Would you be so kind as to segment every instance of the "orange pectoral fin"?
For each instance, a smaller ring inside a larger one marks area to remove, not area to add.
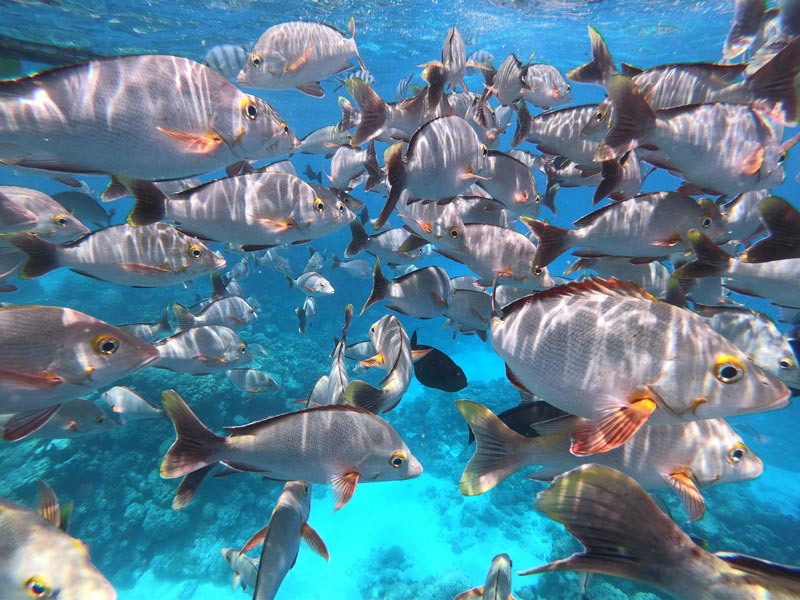
[[[280,233],[288,230],[294,228],[294,223],[292,219],[287,219],[280,221],[278,221],[266,218],[255,218],[259,223],[272,230],[276,233]]]
[[[663,240],[657,240],[649,244],[653,246],[664,247],[671,247],[678,244],[683,240],[679,234],[675,234]]]
[[[269,525],[266,525],[261,529],[254,534],[243,546],[239,551],[240,554],[243,554],[264,543],[268,531]]]
[[[317,532],[306,521],[301,528],[301,537],[313,550],[327,561],[330,561],[329,553],[325,543]]]
[[[157,129],[179,141],[184,151],[193,154],[208,154],[214,151],[223,143],[223,139],[219,135],[212,131],[205,134],[198,134],[181,132],[161,127]]]
[[[765,154],[765,149],[761,144],[757,144],[753,150],[743,161],[741,167],[741,173],[746,176],[751,176],[756,174],[761,168]]]
[[[130,272],[144,274],[169,273],[170,269],[166,267],[135,263],[121,263],[120,266],[123,270]]]
[[[309,44],[311,45],[307,46],[303,54],[294,62],[286,66],[284,70],[287,73],[291,73],[297,71],[307,64],[313,54],[315,46],[314,44]]]
[[[379,354],[361,361],[360,364],[363,367],[368,368],[372,368],[376,367],[383,366],[384,362],[384,357],[380,352]]]
[[[696,483],[694,476],[690,469],[686,468],[679,468],[663,476],[664,478],[678,495],[685,509],[689,515],[691,521],[697,521],[704,515],[705,509],[705,504],[704,499]]]
[[[360,478],[360,473],[357,471],[350,471],[341,476],[334,476],[331,481],[337,500],[334,512],[340,509],[352,498]]]
[[[33,374],[4,369],[0,369],[0,383],[13,388],[24,388],[36,390],[46,390],[54,387],[64,382],[64,379],[56,375],[52,375],[47,373]]]
[[[412,350],[411,353],[412,362],[416,362],[430,353],[434,348],[428,348],[426,349],[422,349]]]
[[[479,587],[472,588],[461,593],[454,597],[454,600],[472,600],[476,598],[482,598],[484,595],[484,586],[477,586]]]
[[[609,414],[598,421],[587,421],[579,425],[572,436],[571,453],[577,456],[582,456],[605,452],[613,449],[623,444],[644,425],[657,406],[654,398],[637,394],[629,397],[629,405],[614,410]]]

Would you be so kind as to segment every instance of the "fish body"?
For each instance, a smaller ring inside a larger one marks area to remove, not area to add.
[[[485,180],[479,181],[479,185],[515,217],[522,215],[533,216],[538,215],[541,197],[538,193],[536,184],[530,168],[512,156],[495,150],[490,150],[487,155],[486,162]]]
[[[138,420],[161,419],[165,416],[163,409],[152,404],[130,388],[125,386],[116,386],[100,394],[101,399],[112,411],[119,418],[122,425],[124,426],[128,420]]]
[[[311,96],[322,97],[324,93],[319,81],[351,66],[350,58],[357,57],[363,68],[354,37],[346,38],[341,31],[323,23],[294,21],[280,23],[266,30],[258,40],[237,78],[239,84],[258,89],[285,89],[296,88]],[[355,33],[351,20],[351,34]]]
[[[48,195],[33,189],[15,186],[0,186],[0,192],[9,200],[21,208],[31,212],[38,218],[34,226],[25,229],[34,233],[39,237],[55,244],[67,242],[74,240],[89,233],[89,229],[53,198]],[[6,236],[0,236],[0,247],[10,247],[10,239]]]
[[[329,295],[333,294],[335,291],[333,287],[327,279],[319,273],[315,271],[309,271],[302,274],[296,279],[287,278],[290,282],[290,287],[296,287],[302,292],[308,296],[317,297]]]
[[[519,127],[526,126],[515,134],[513,146],[525,139],[535,145],[540,152],[565,157],[580,165],[591,165],[597,162],[595,156],[600,143],[596,141],[587,139],[581,136],[581,132],[596,112],[597,105],[583,105],[548,111],[526,119],[523,111]]]
[[[491,335],[493,348],[504,361],[517,384],[564,411],[592,420],[573,435],[572,452],[578,455],[607,451],[628,440],[644,423],[665,424],[757,412],[786,406],[789,391],[782,382],[753,364],[746,355],[688,311],[659,301],[631,283],[596,279],[563,285],[519,300],[503,308],[504,317],[493,319]]]
[[[725,204],[721,206],[719,210],[725,220],[730,240],[740,243],[746,244],[763,232],[764,226],[760,220],[758,208],[760,204],[769,194],[766,190],[757,190],[739,194]]]
[[[255,588],[258,571],[258,566],[250,557],[236,549],[228,548],[222,548],[221,553],[227,564],[234,572],[234,588],[241,584],[243,590],[251,589]]]
[[[293,148],[293,135],[279,114],[261,99],[245,94],[215,71],[191,60],[174,56],[149,55],[145,56],[126,56],[62,67],[0,85],[0,96],[4,99],[0,113],[0,160],[9,164],[61,172],[114,174],[133,179],[152,180],[176,179],[208,172],[241,160],[265,158],[288,152]]]
[[[341,337],[336,342],[334,349],[331,354],[332,361],[331,366],[327,380],[327,386],[325,396],[323,400],[320,404],[325,405],[340,404],[344,404],[344,397],[345,391],[349,384],[349,378],[347,372],[347,366],[345,361],[346,353],[346,340],[347,334],[353,315],[353,308],[352,304],[348,304],[345,308],[343,329]]]
[[[510,54],[503,61],[494,76],[492,84],[492,90],[499,103],[503,106],[508,106],[514,104],[522,98],[523,91],[526,87],[524,77],[527,71],[527,65],[524,65],[514,54]]]
[[[476,597],[480,597],[484,600],[509,600],[515,597],[511,593],[511,572],[512,562],[508,554],[503,553],[497,555],[493,558],[483,586],[473,588],[455,596],[454,600],[468,600]]]
[[[291,275],[291,268],[288,260],[279,254],[277,248],[271,248],[266,250],[263,254],[256,256],[255,261],[258,266],[266,267],[277,272],[287,275]]]
[[[607,574],[643,582],[660,590],[679,600],[756,600],[762,598],[789,600],[800,596],[800,585],[797,580],[797,568],[743,555],[725,552],[711,553],[699,546],[659,509],[651,497],[630,477],[607,467],[596,465],[583,465],[557,478],[549,488],[537,496],[535,508],[563,525],[584,545],[584,551],[537,568],[523,571],[520,575],[553,571],[574,570]]]
[[[464,40],[459,30],[454,26],[448,30],[442,48],[441,61],[445,70],[446,83],[454,90],[458,84],[463,90],[467,90],[463,79],[466,73],[467,64],[467,60]]]
[[[349,144],[353,136],[349,131],[339,129],[338,125],[321,127],[313,131],[300,140],[298,151],[304,154],[322,154],[330,157],[334,155],[337,147]]]
[[[455,201],[444,204],[419,202],[408,202],[409,194],[405,190],[398,202],[398,215],[404,222],[409,230],[424,240],[446,249],[456,252],[467,251],[463,236],[463,228],[464,224]]]
[[[250,394],[256,394],[271,391],[279,391],[281,387],[270,375],[258,369],[244,368],[226,370],[226,374],[233,385],[240,391]]]
[[[228,370],[237,365],[249,363],[253,358],[246,345],[236,333],[228,327],[216,325],[207,325],[184,330],[154,344],[160,356],[153,366],[177,372],[203,375]]]
[[[199,313],[195,315],[178,303],[174,303],[172,307],[180,329],[188,329],[195,327],[209,325],[222,325],[237,330],[246,327],[257,319],[256,311],[246,300],[237,296],[228,296],[213,301],[202,309]]]
[[[525,85],[521,95],[522,100],[547,111],[553,107],[572,103],[571,86],[565,80],[563,76],[554,66],[543,64],[530,64],[522,78]]]
[[[668,282],[671,274],[661,262],[655,261],[639,264],[632,263],[628,257],[608,256],[600,256],[596,257],[582,257],[577,260],[564,272],[567,276],[583,270],[592,270],[595,274],[604,279],[615,277],[620,280],[632,282],[657,298],[662,299],[666,298]]]
[[[207,52],[202,63],[219,73],[224,77],[229,80],[235,79],[243,67],[248,58],[248,50],[245,46],[233,44],[224,44],[214,46]]]
[[[456,330],[462,333],[475,332],[485,340],[492,314],[492,301],[490,295],[477,289],[472,290],[466,289],[453,289],[453,300],[443,314],[446,318],[450,320]]]
[[[68,308],[41,306],[13,306],[0,308],[0,385],[0,413],[9,414],[48,408],[106,385],[151,363],[158,357],[154,347],[116,328],[90,316]]]
[[[442,267],[432,266],[414,270],[390,281],[383,275],[379,259],[375,265],[373,280],[373,289],[362,310],[362,314],[371,305],[382,300],[390,300],[388,308],[399,313],[423,319],[433,318],[440,315],[449,305],[452,300],[453,294],[449,277]]]
[[[355,279],[366,279],[371,277],[373,273],[373,267],[368,261],[361,259],[357,259],[346,261],[342,261],[338,256],[333,255],[331,270],[340,269]]]
[[[167,307],[162,313],[161,319],[154,323],[150,323],[144,322],[119,325],[119,328],[133,336],[150,343],[173,332],[173,328],[169,321],[169,311]]]
[[[115,422],[106,415],[101,407],[91,401],[83,399],[73,399],[61,404],[56,412],[42,425],[29,433],[25,432],[21,435],[14,435],[14,430],[16,418],[22,415],[0,415],[0,431],[5,439],[15,441],[21,439],[41,439],[45,440],[62,439],[69,439],[91,435],[96,435],[108,432],[116,426]]]
[[[219,461],[238,470],[263,472],[275,480],[334,484],[341,507],[352,495],[358,482],[391,481],[414,478],[421,474],[423,468],[394,429],[380,417],[359,408],[346,406],[325,406],[274,416],[242,426],[226,428],[229,433],[226,437],[217,436],[205,427],[177,394],[170,391],[164,394],[164,406],[176,427],[178,438],[162,461],[161,476],[167,478],[179,477]]]
[[[357,177],[363,173],[367,164],[378,169],[374,145],[371,143],[366,149],[362,150],[346,145],[342,145],[337,148],[331,160],[330,167],[331,172],[329,178],[332,187],[337,190],[348,190],[354,187],[353,182]]]
[[[80,274],[110,282],[139,287],[164,287],[187,281],[224,267],[226,261],[221,255],[212,251],[202,242],[177,230],[174,226],[161,222],[134,228],[126,224],[114,226],[88,234],[75,242],[62,246],[57,246],[28,233],[18,235],[11,241],[15,246],[29,255],[20,272],[21,277],[26,279],[39,277],[56,268],[66,267]]]
[[[84,545],[36,512],[3,498],[0,501],[0,554],[3,558],[3,575],[0,579],[0,596],[5,600],[29,600],[36,595],[43,598],[52,597],[61,600],[115,600],[117,596],[112,586],[93,564]]]

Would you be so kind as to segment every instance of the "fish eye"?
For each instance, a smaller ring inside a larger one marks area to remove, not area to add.
[[[460,230],[456,227],[454,227],[449,230],[449,234],[450,238],[454,239],[458,239],[460,236]]]
[[[317,198],[314,205],[314,209],[319,213],[323,212],[325,208],[325,204],[323,200],[319,198]]]
[[[781,152],[778,156],[776,161],[778,165],[782,164],[786,160],[787,156],[786,152]]]
[[[42,578],[38,576],[34,576],[26,580],[24,586],[28,594],[32,598],[46,598],[50,596],[52,590],[44,583]]]
[[[258,115],[258,108],[254,102],[246,102],[243,107],[243,112],[246,117],[250,120],[255,120]]]
[[[69,220],[67,216],[62,214],[58,214],[54,215],[53,220],[59,227],[66,227],[69,222]]]
[[[240,344],[239,349],[241,354],[245,354],[247,351],[247,349],[246,344]]]
[[[287,135],[290,133],[290,129],[288,125],[284,122],[281,124],[283,133]]]
[[[602,122],[604,120],[605,116],[605,111],[603,110],[598,110],[594,115],[594,120],[598,123]]]
[[[738,463],[743,460],[746,454],[746,448],[743,443],[739,442],[729,451],[728,458],[732,463]]]
[[[778,362],[779,367],[782,369],[788,369],[794,367],[795,363],[793,359],[789,357],[781,357]]]
[[[304,484],[303,489],[303,493],[304,495],[308,495],[309,490],[309,486],[308,484]]]
[[[702,221],[701,219],[701,224],[704,229],[708,229],[711,225],[712,221],[711,217],[707,216],[703,216]]]
[[[739,381],[744,377],[746,370],[744,363],[737,357],[730,355],[723,355],[715,361],[713,373],[716,379],[725,384],[734,383]]]
[[[568,84],[566,85],[566,89],[568,92],[571,91],[571,86],[572,85]]]
[[[252,64],[256,67],[260,66],[260,65],[262,61],[259,55],[255,54],[253,55],[252,55],[250,59]]]
[[[120,341],[115,337],[107,335],[100,335],[95,338],[92,344],[95,352],[105,355],[110,355],[115,353],[118,349],[120,345]]]
[[[486,157],[488,154],[488,147],[484,144],[482,144],[482,153],[483,157]]]
[[[535,266],[537,267],[533,267],[532,271],[535,276],[541,276],[544,272],[543,268],[541,267]]]
[[[406,461],[406,454],[402,451],[395,451],[390,458],[390,465],[394,468],[398,468],[402,466]]]
[[[204,253],[202,247],[192,243],[188,250],[189,256],[193,258],[198,259],[202,257]]]
[[[101,415],[95,418],[97,424],[101,424],[104,423],[105,419],[105,417]]]

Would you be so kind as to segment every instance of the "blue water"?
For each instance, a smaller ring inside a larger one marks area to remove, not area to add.
[[[57,45],[83,47],[102,54],[161,53],[201,59],[214,44],[252,44],[265,29],[279,22],[297,19],[323,21],[345,30],[349,16],[356,17],[358,46],[380,96],[393,101],[397,82],[411,72],[419,83],[419,64],[439,58],[444,34],[454,24],[462,31],[469,53],[482,48],[494,54],[496,67],[508,53],[554,65],[563,73],[589,59],[588,24],[601,30],[615,59],[646,67],[677,61],[718,61],[732,15],[733,2],[640,1],[442,2],[326,2],[223,0],[159,2],[41,2],[23,0],[0,4],[0,34]],[[278,596],[284,599],[448,599],[468,588],[482,584],[492,556],[506,551],[519,571],[565,556],[579,548],[568,534],[532,509],[533,498],[545,485],[524,479],[525,469],[485,495],[465,499],[458,491],[458,480],[473,450],[466,448],[467,428],[454,406],[455,398],[474,398],[498,412],[516,404],[519,395],[505,379],[502,361],[474,336],[452,338],[441,318],[425,321],[401,317],[407,332],[420,327],[420,341],[447,351],[463,368],[471,385],[455,395],[428,389],[413,381],[400,406],[387,416],[426,469],[417,480],[359,486],[353,499],[337,513],[328,486],[316,485],[310,522],[326,542],[331,558],[329,565],[304,547]],[[266,522],[283,485],[246,474],[207,482],[187,510],[175,512],[169,507],[177,482],[159,478],[158,464],[175,436],[167,419],[127,424],[105,436],[53,442],[29,441],[0,447],[0,496],[35,505],[37,477],[45,479],[64,501],[76,501],[71,533],[86,543],[97,566],[113,583],[121,600],[204,600],[246,597],[230,587],[230,572],[219,552],[223,546],[238,547]],[[293,399],[307,396],[317,378],[328,371],[332,337],[340,333],[344,304],[363,305],[372,282],[353,280],[341,271],[325,271],[337,294],[318,300],[319,314],[304,337],[298,334],[294,309],[303,299],[277,272],[257,269],[241,284],[263,307],[257,321],[241,334],[248,342],[264,344],[269,354],[253,362],[278,380],[284,389],[245,402],[223,374],[199,377],[148,368],[120,381],[157,403],[162,389],[176,389],[212,429],[294,409]],[[712,549],[738,551],[792,564],[800,563],[799,485],[796,442],[797,406],[731,421],[750,426],[742,436],[766,463],[765,473],[758,480],[705,490],[708,512],[700,522],[689,525],[671,493],[659,493],[686,531],[707,540]],[[136,289],[95,281],[62,269],[35,281],[16,282],[20,291],[0,296],[2,302],[70,306],[113,324],[155,320],[170,301],[190,305],[211,291],[206,277],[188,288]],[[256,92],[274,105],[299,136],[339,119],[335,80],[327,80],[325,99],[312,99],[294,90]],[[519,600],[578,598],[578,576],[563,574],[513,579],[513,590]],[[630,582],[598,577],[590,584],[589,599],[662,597]],[[566,225],[591,209],[591,191],[584,188],[559,192],[557,225]],[[53,193],[68,189],[53,180],[0,168],[0,184],[22,185]],[[772,192],[796,203],[800,152],[794,151],[786,162],[787,182]],[[381,302],[353,320],[349,340],[365,339],[370,325],[387,312]],[[346,229],[312,243],[314,249],[341,256],[350,239]],[[573,84],[574,104],[601,101],[602,88]],[[307,167],[329,170],[324,158],[298,155],[292,159],[299,174]],[[306,247],[283,250],[297,276],[308,258]],[[464,267],[431,255],[420,264],[444,265],[451,276],[468,273]],[[354,192],[376,215],[384,200],[359,188]],[[645,191],[654,191],[677,181],[659,174],[646,182]],[[132,203],[125,199],[113,204],[120,224]],[[97,193],[105,187],[105,178],[86,177],[86,184]],[[778,310],[764,301],[755,305],[777,319]],[[558,275],[568,263],[563,257],[550,268]],[[511,133],[506,133],[499,148],[508,150]],[[469,89],[480,89],[480,80],[472,76]],[[226,251],[230,268],[239,257]]]

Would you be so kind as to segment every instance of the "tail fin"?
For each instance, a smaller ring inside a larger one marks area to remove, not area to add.
[[[376,230],[383,226],[388,219],[394,209],[405,186],[406,174],[405,164],[402,153],[403,145],[401,141],[389,147],[385,152],[384,159],[387,171],[387,176],[390,186],[390,191],[388,199],[381,212],[375,221],[374,226]]]
[[[571,230],[557,227],[538,220],[523,216],[519,219],[535,234],[539,241],[533,260],[533,266],[544,268],[546,266],[559,256],[571,246],[569,236]]]
[[[512,148],[517,146],[527,139],[531,126],[531,118],[532,118],[525,102],[519,102],[517,109],[517,120],[516,129],[511,144]]]
[[[366,248],[369,242],[369,237],[362,223],[358,220],[353,220],[349,225],[352,237],[352,241],[347,247],[344,253],[345,257],[348,258],[354,256]]]
[[[377,257],[374,269],[373,278],[373,288],[371,294],[368,298],[363,307],[360,314],[363,314],[369,306],[387,297],[391,283],[383,274],[380,264],[380,259]]]
[[[656,116],[633,81],[624,75],[613,75],[609,80],[607,86],[609,97],[614,107],[615,114],[613,125],[595,154],[595,161],[602,162],[616,158],[640,145],[655,124]]]
[[[153,182],[147,181],[124,179],[120,179],[135,198],[136,203],[127,218],[127,223],[132,226],[140,226],[152,224],[165,218],[166,210],[166,196]]]
[[[59,253],[60,247],[41,238],[31,231],[7,236],[8,241],[18,249],[29,256],[19,272],[20,279],[32,279],[37,278],[59,267]]]
[[[800,71],[800,38],[796,38],[767,63],[747,79],[747,85],[756,99],[764,99],[771,103],[779,104],[783,108],[785,123],[792,125],[796,125],[798,121],[798,101],[797,92],[794,82]]]
[[[682,568],[690,568],[691,561],[701,559],[702,550],[669,518],[662,512],[646,492],[630,477],[607,467],[589,464],[577,468],[557,477],[548,489],[538,494],[535,504],[536,509],[561,524],[584,545],[585,551],[534,569],[523,571],[520,576],[551,571],[575,570],[607,574],[645,582],[665,590],[667,573],[678,577]]]
[[[674,271],[673,276],[679,279],[689,279],[720,276],[724,274],[734,259],[717,246],[710,238],[698,230],[693,229],[688,232],[688,240],[696,256],[695,260],[684,265]]]
[[[745,262],[757,263],[790,258],[800,258],[800,212],[783,199],[771,195],[760,202],[759,209],[760,216],[769,231],[768,236],[749,247],[739,258]]]
[[[226,438],[215,434],[203,424],[180,396],[173,390],[163,391],[162,398],[163,406],[174,425],[177,437],[162,461],[160,469],[160,473],[163,478],[176,478],[201,469],[218,461],[218,452],[226,445]]]
[[[346,80],[346,86],[361,111],[361,120],[358,125],[351,141],[351,145],[358,146],[378,136],[385,130],[388,106],[366,82],[359,78],[352,77]]]
[[[603,161],[601,165],[602,173],[602,181],[597,187],[592,200],[593,205],[598,203],[613,192],[619,184],[623,175],[623,168],[620,160],[614,159],[613,160]]]
[[[333,254],[332,259],[331,271],[332,270],[333,270],[341,267],[342,263],[342,260],[335,254]]]
[[[367,182],[365,184],[365,191],[369,191],[381,183],[383,179],[383,174],[377,159],[374,140],[371,140],[367,148],[366,159],[364,167],[367,172],[368,176]]]
[[[174,302],[171,307],[173,313],[178,323],[178,329],[183,330],[190,329],[196,326],[196,317],[186,308],[178,302]]]
[[[591,61],[568,72],[567,76],[571,81],[600,85],[605,85],[609,78],[618,72],[613,60],[603,39],[599,32],[594,28],[590,26],[588,28],[591,45],[592,55]]]
[[[344,393],[344,403],[353,406],[358,406],[371,412],[377,414],[381,411],[382,399],[384,391],[360,380],[356,380],[349,383]]]
[[[157,329],[158,333],[172,333],[173,329],[172,325],[169,320],[169,307],[166,307],[163,311],[159,320]]]
[[[508,427],[488,409],[479,403],[467,400],[457,400],[456,406],[468,424],[475,437],[477,444],[475,453],[468,463],[461,477],[459,489],[464,496],[471,496],[481,494],[491,489],[525,465],[515,451],[517,445],[525,438]]]
[[[342,115],[342,116],[336,127],[339,132],[348,130],[357,125],[360,118],[360,114],[355,108],[350,101],[343,97],[339,97],[338,102]]]

